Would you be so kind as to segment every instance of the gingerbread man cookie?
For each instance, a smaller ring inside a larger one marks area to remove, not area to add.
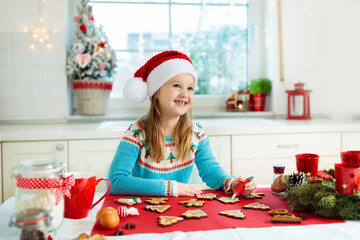
[[[197,200],[198,199],[207,200],[212,200],[217,198],[217,194],[210,193],[206,193],[208,194],[196,195]]]
[[[250,193],[252,194],[244,195],[240,195],[244,198],[249,199],[253,199],[257,198],[262,199],[265,194],[263,193]]]
[[[247,209],[262,210],[270,210],[270,207],[265,205],[258,202],[254,202],[243,206],[243,208]]]
[[[223,203],[227,204],[231,203],[229,204],[233,204],[237,202],[241,202],[240,201],[238,198],[224,197],[219,197],[221,198],[217,198],[217,200]]]
[[[187,207],[191,207],[193,206],[198,207],[202,207],[205,203],[205,201],[201,201],[197,199],[189,199],[191,200],[184,201],[180,201],[179,204],[187,205],[185,206]]]
[[[201,210],[197,209],[195,210],[189,210],[182,214],[185,218],[199,218],[199,219],[204,217],[208,217],[208,215],[204,212]]]
[[[168,198],[151,198],[149,199],[148,199],[144,202],[147,202],[153,205],[155,205],[159,204],[166,203],[166,200],[167,202]]]
[[[147,210],[152,211],[160,213],[162,213],[169,209],[172,206],[170,205],[149,205],[144,208]]]
[[[158,219],[159,225],[164,226],[169,226],[184,220],[184,218],[183,217],[167,216],[160,216]]]
[[[225,211],[219,212],[220,215],[222,215],[234,218],[243,219],[245,218],[245,215],[239,210],[229,210]]]

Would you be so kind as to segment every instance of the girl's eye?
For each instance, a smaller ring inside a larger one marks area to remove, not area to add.
[[[193,91],[193,87],[189,87],[188,90]]]
[[[173,87],[180,88],[180,84],[174,84]]]

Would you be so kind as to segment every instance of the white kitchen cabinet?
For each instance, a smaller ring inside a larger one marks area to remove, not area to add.
[[[213,153],[220,165],[227,173],[231,174],[231,149],[230,136],[209,136],[210,143]],[[206,184],[202,182],[198,172],[198,170],[195,165],[191,176],[189,182],[190,183],[199,188],[204,187],[206,187]]]
[[[7,200],[9,197],[14,195],[15,189],[15,179],[11,177],[12,172],[13,168],[17,166],[18,163],[22,161],[34,159],[53,159],[68,164],[67,153],[67,141],[28,141],[24,142],[2,142],[2,160],[3,192],[3,201]]]
[[[107,177],[108,171],[118,146],[120,142],[120,139],[102,139],[98,140],[69,140],[69,171],[87,171],[95,173],[97,178]],[[101,192],[107,189],[107,185],[105,181],[102,181],[97,187],[96,191]]]
[[[334,163],[339,162],[339,156],[341,148],[341,137],[340,133],[323,133],[285,134],[270,134],[248,135],[238,135],[232,137],[232,171],[235,176],[245,176],[254,175],[256,184],[271,184],[273,172],[273,165],[285,165],[285,173],[289,174],[296,171],[296,164],[295,155],[299,153],[315,153],[319,155],[319,169],[325,169],[334,168]]]
[[[342,151],[356,150],[360,150],[360,132],[343,132],[342,135]]]

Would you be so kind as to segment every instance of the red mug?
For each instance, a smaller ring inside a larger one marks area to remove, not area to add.
[[[70,190],[71,198],[65,197],[65,211],[64,216],[67,218],[76,219],[80,219],[86,217],[91,209],[96,205],[104,198],[108,195],[111,187],[111,184],[109,180],[105,178],[96,179],[96,174],[91,172],[84,172],[79,171],[79,172],[67,172],[65,176],[74,175],[75,180],[75,184]],[[106,192],[102,196],[102,197],[93,204],[93,200],[95,195],[96,185],[101,181],[106,181],[108,184],[108,188]]]
[[[335,179],[336,191],[341,194],[344,195],[353,195],[354,193],[359,191],[360,183],[360,172],[359,174],[360,169],[355,165],[351,163],[341,162],[343,163],[335,163]]]
[[[307,153],[301,153],[303,154],[299,154],[295,155],[296,159],[296,164],[298,172],[302,172],[306,174],[310,173],[312,177],[313,176],[317,176],[318,166],[319,157],[317,154]]]

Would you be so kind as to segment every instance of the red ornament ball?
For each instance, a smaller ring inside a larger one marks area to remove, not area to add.
[[[83,32],[85,32],[87,28],[86,27],[83,23],[81,26],[80,24],[80,30]]]

